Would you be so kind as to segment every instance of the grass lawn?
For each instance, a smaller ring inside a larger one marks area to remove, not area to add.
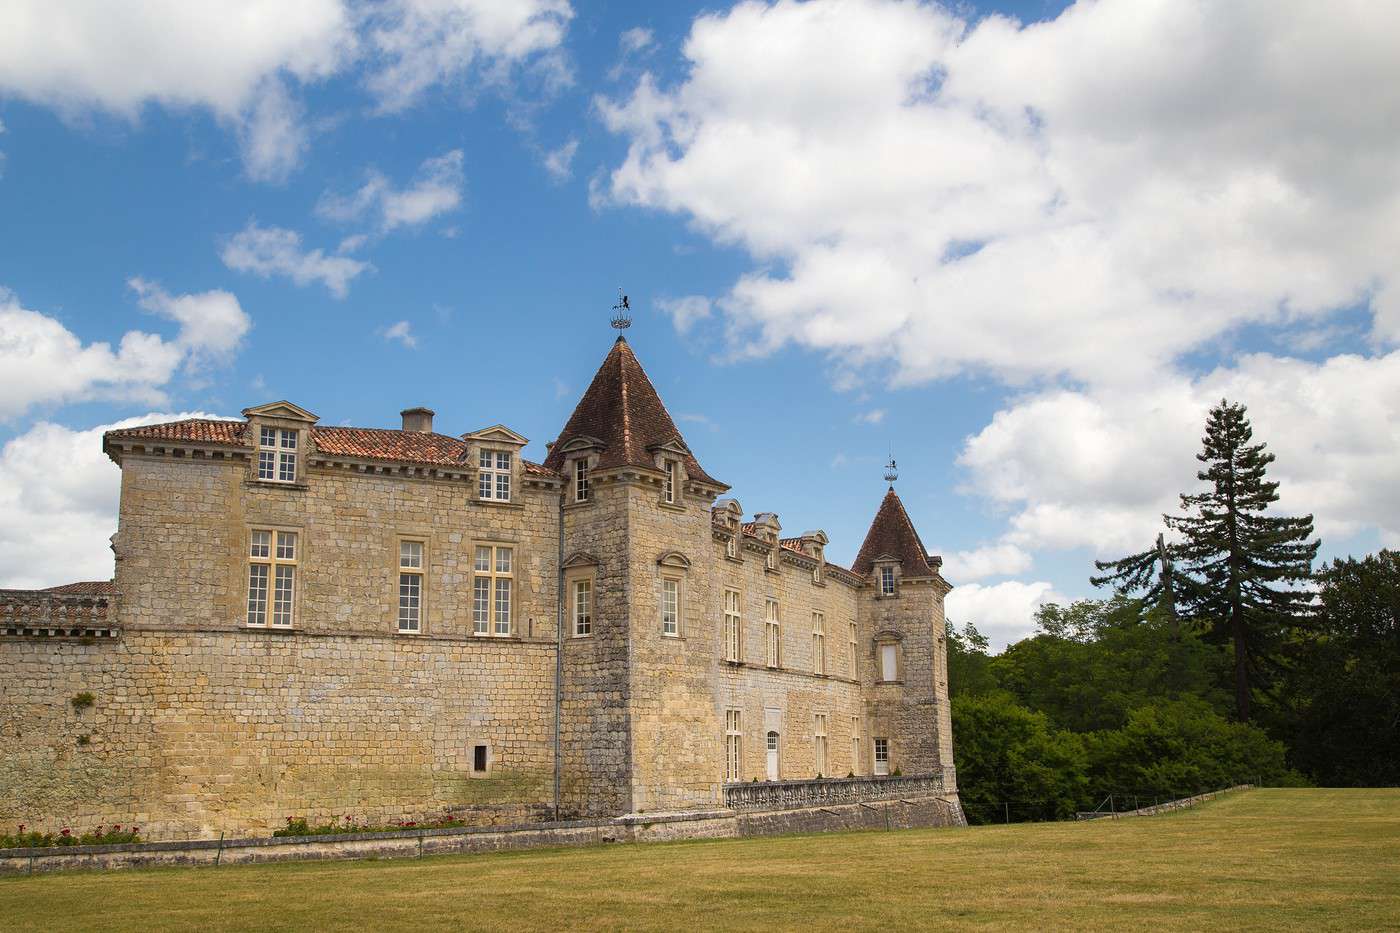
[[[0,878],[0,930],[422,930],[476,928],[545,929],[873,929],[1132,928],[1149,933],[1167,930],[1400,929],[1400,790],[1263,790],[1239,793],[1172,815],[1081,824],[1039,824],[544,850],[400,860],[91,872]]]

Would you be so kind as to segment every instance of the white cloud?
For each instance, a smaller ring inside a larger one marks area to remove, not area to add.
[[[561,146],[545,154],[543,163],[546,170],[555,182],[562,182],[568,180],[572,175],[572,162],[579,144],[577,139],[571,138]]]
[[[1247,2],[1190,4],[1160,0],[1078,3],[1055,20],[1022,28],[998,17],[970,26],[939,6],[874,0],[779,1],[698,17],[683,48],[689,69],[681,83],[664,88],[645,75],[626,100],[597,102],[607,126],[628,139],[629,152],[605,185],[612,202],[675,211],[720,243],[741,245],[759,262],[718,301],[736,341],[760,354],[792,341],[856,364],[889,363],[903,383],[974,370],[1012,381],[1063,376],[1100,383],[1139,381],[1241,323],[1305,318],[1375,296],[1379,332],[1400,338],[1400,302],[1393,259],[1400,249],[1400,5]]]
[[[130,280],[144,308],[180,324],[174,340],[136,330],[125,332],[115,350],[108,342],[85,343],[57,319],[23,307],[14,294],[0,287],[0,420],[12,419],[33,407],[97,399],[136,401],[155,405],[165,401],[163,387],[173,378],[182,363],[192,370],[197,364],[226,362],[238,348],[251,323],[232,293],[217,291],[173,296],[139,278]]]
[[[860,413],[853,419],[857,424],[877,425],[882,424],[886,416],[886,410],[876,408]]]
[[[412,181],[406,187],[398,188],[384,175],[374,170],[369,170],[367,182],[351,195],[344,196],[328,191],[321,196],[316,208],[317,214],[326,219],[341,222],[352,222],[372,215],[380,232],[389,232],[399,227],[420,225],[438,216],[458,209],[462,203],[464,180],[462,150],[458,149],[424,161]]]
[[[1049,390],[1018,399],[966,442],[959,461],[968,471],[970,488],[1010,511],[1007,545],[1033,549],[1085,547],[1109,557],[1146,547],[1161,528],[1160,514],[1178,510],[1177,494],[1196,489],[1196,458],[1208,408],[1223,397],[1247,405],[1256,436],[1277,456],[1269,475],[1280,483],[1281,511],[1314,514],[1320,535],[1344,537],[1372,527],[1389,543],[1400,543],[1400,488],[1394,481],[1395,464],[1400,463],[1400,351],[1374,358],[1343,354],[1319,363],[1255,354],[1196,378],[1174,376],[1135,390]]]
[[[405,348],[412,349],[417,346],[417,338],[413,335],[410,322],[406,320],[401,320],[380,330],[380,334],[387,341],[398,340]]]
[[[954,587],[945,600],[945,617],[960,628],[970,623],[989,639],[993,651],[999,651],[1008,644],[1032,634],[1035,630],[1034,616],[1039,607],[1048,602],[1067,603],[1067,598],[1055,591],[1053,585],[1043,581],[1028,583],[1017,581],[1008,581],[990,585],[972,583]]]
[[[469,76],[484,84],[501,83],[515,68],[532,63],[551,75],[547,80],[560,81],[563,67],[557,55],[574,12],[566,0],[394,0],[373,11],[367,31],[367,41],[375,55],[367,85],[385,112],[399,111],[415,104],[430,87],[439,84],[463,83]]]
[[[619,38],[619,47],[624,55],[631,55],[643,52],[652,48],[655,44],[655,39],[653,31],[644,27],[633,27],[623,32]]]
[[[0,93],[53,107],[70,116],[101,110],[134,121],[144,106],[154,103],[173,109],[205,108],[238,131],[250,177],[276,179],[284,176],[298,159],[305,140],[295,126],[299,108],[289,95],[285,81],[312,82],[332,75],[352,56],[356,41],[345,5],[339,0],[231,0],[190,3],[179,0],[150,0],[136,5],[93,0],[59,3],[42,0],[12,0],[0,7]]]
[[[243,338],[251,327],[251,320],[233,294],[222,290],[213,290],[203,293],[171,296],[158,285],[134,276],[127,284],[137,293],[140,305],[147,310],[178,322],[181,328],[175,343],[188,353],[188,363],[198,363],[206,359],[225,364],[240,347]]]
[[[230,238],[221,251],[221,259],[228,268],[238,271],[250,272],[264,278],[274,275],[285,275],[301,286],[320,281],[336,298],[344,298],[348,293],[348,287],[355,277],[374,268],[369,263],[337,255],[327,255],[319,248],[303,252],[300,234],[288,229],[275,227],[262,227],[252,220],[244,229]]]
[[[38,588],[85,580],[110,579],[114,569],[108,541],[117,528],[120,471],[102,451],[102,434],[107,430],[192,417],[219,417],[197,412],[189,413],[154,413],[80,431],[42,421],[0,447],[0,588]]]
[[[662,311],[670,316],[677,332],[682,335],[688,334],[696,322],[709,318],[712,312],[711,300],[703,296],[691,295],[675,298],[662,298],[657,300],[657,305]]]
[[[1030,554],[1018,546],[1008,543],[994,543],[963,551],[953,551],[944,555],[943,575],[954,582],[978,580],[990,577],[1020,574],[1030,569],[1032,562]]]

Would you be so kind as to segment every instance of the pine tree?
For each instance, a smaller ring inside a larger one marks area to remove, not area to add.
[[[1142,605],[1161,609],[1168,618],[1173,635],[1178,632],[1178,618],[1176,608],[1176,591],[1177,587],[1173,557],[1163,535],[1159,533],[1155,545],[1147,550],[1113,561],[1094,561],[1097,570],[1110,572],[1102,576],[1091,577],[1090,583],[1097,587],[1112,585],[1123,593],[1142,591]]]
[[[1266,480],[1267,467],[1275,459],[1263,443],[1251,444],[1254,435],[1244,407],[1223,400],[1209,412],[1200,460],[1206,467],[1196,477],[1210,486],[1204,492],[1181,495],[1182,516],[1163,516],[1168,528],[1178,534],[1180,540],[1118,561],[1098,563],[1099,569],[1114,571],[1094,583],[1116,582],[1124,591],[1146,589],[1151,599],[1172,599],[1185,616],[1207,624],[1218,639],[1232,643],[1234,656],[1234,691],[1238,719],[1249,720],[1252,684],[1257,684],[1278,652],[1284,631],[1310,615],[1313,592],[1306,588],[1320,542],[1313,538],[1312,516],[1290,517],[1264,514],[1277,499],[1277,483]],[[1163,571],[1153,579],[1154,560],[1159,561]]]

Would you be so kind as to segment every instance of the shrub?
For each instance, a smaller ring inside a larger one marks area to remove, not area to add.
[[[90,692],[84,691],[73,696],[70,701],[73,708],[79,712],[92,706],[95,701],[94,695]]]
[[[70,828],[63,828],[57,833],[44,833],[28,830],[22,823],[15,834],[0,833],[0,848],[35,848],[61,846],[123,844],[140,842],[139,827],[115,825],[110,827],[100,825],[93,831],[75,835]]]
[[[448,816],[435,820],[421,821],[401,821],[389,824],[357,824],[352,816],[346,816],[340,821],[332,821],[325,824],[311,825],[305,817],[288,817],[286,826],[272,833],[272,837],[287,837],[363,833],[388,832],[412,829],[437,829],[465,827],[469,825],[466,821]]]

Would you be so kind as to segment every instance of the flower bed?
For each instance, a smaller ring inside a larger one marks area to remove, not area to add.
[[[465,827],[471,824],[463,820],[446,817],[441,819],[424,821],[403,821],[387,824],[357,823],[352,816],[347,816],[341,821],[312,826],[304,817],[287,817],[287,826],[272,833],[273,837],[288,837],[387,832],[414,829],[440,829]]]

